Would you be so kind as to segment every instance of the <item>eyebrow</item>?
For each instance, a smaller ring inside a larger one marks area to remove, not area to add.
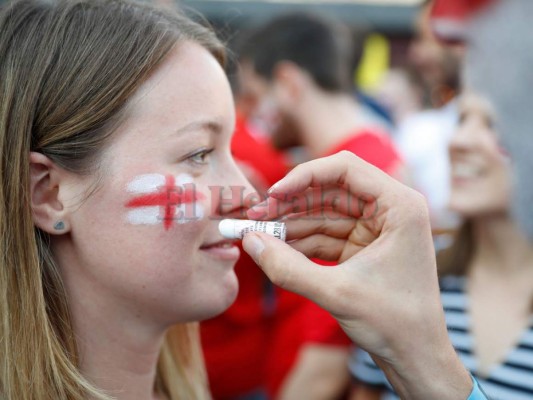
[[[198,121],[194,121],[176,130],[174,133],[181,134],[192,131],[206,131],[211,132],[215,134],[219,134],[223,131],[223,127],[221,123],[215,120],[202,120]]]

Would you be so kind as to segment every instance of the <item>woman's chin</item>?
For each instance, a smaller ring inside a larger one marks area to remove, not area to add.
[[[217,316],[221,314],[227,310],[235,301],[237,297],[239,288],[239,283],[237,278],[233,270],[232,273],[226,278],[224,283],[217,287],[217,294],[215,299],[215,293],[212,293],[213,298],[212,307],[201,320],[209,319]]]

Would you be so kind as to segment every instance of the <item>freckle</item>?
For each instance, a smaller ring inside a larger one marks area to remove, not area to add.
[[[145,285],[142,285],[142,289],[145,289]]]

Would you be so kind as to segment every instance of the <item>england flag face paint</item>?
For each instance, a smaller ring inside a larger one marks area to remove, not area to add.
[[[157,174],[146,174],[135,177],[127,186],[127,190],[133,196],[125,205],[128,210],[126,218],[129,223],[137,225],[151,225],[162,224],[165,230],[171,229],[175,223],[180,224],[198,220],[204,217],[204,208],[200,202],[205,196],[198,192],[191,176],[184,174],[178,176]]]

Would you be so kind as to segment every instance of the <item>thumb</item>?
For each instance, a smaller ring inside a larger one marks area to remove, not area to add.
[[[294,249],[289,245],[282,241],[269,235],[255,232],[246,234],[242,242],[244,250],[248,253],[261,268],[273,283],[282,288],[299,294],[319,304],[323,303],[328,292],[333,288],[331,284],[332,274],[331,269],[320,266],[312,262],[303,254]]]

